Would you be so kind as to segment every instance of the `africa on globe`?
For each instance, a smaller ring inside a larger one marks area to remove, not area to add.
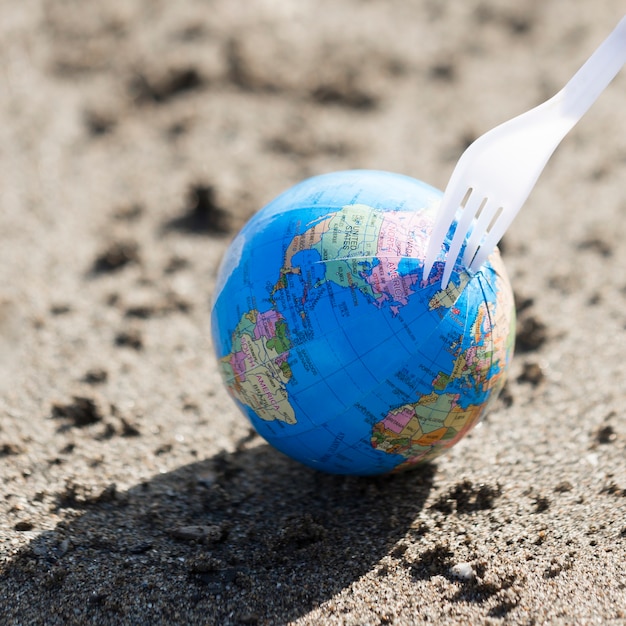
[[[356,170],[327,174],[308,179],[283,193],[251,218],[231,244],[219,269],[212,315],[212,333],[223,379],[232,397],[260,435],[278,450],[315,469],[338,474],[371,475],[404,470],[435,458],[466,435],[490,408],[504,384],[513,349],[515,317],[512,291],[497,249],[473,276],[458,264],[447,287],[442,290],[443,251],[429,276],[423,276],[423,258],[442,193],[418,180],[387,172]]]

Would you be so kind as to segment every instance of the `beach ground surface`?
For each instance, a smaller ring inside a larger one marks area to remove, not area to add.
[[[4,624],[621,624],[626,623],[626,219],[626,73],[622,73],[560,146],[501,246],[519,308],[517,347],[505,393],[483,423],[444,457],[412,473],[371,479],[322,475],[288,460],[255,435],[221,384],[210,338],[210,305],[220,258],[239,227],[273,197],[311,174],[362,167],[404,173],[443,189],[459,155],[474,138],[553,95],[566,82],[623,15],[622,1],[549,0],[545,2],[360,0],[155,1],[1,0],[0,5],[0,622]]]

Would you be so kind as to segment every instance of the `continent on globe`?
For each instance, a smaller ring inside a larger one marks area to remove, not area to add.
[[[513,348],[514,312],[512,292],[497,250],[477,273],[471,275],[459,265],[445,291],[441,289],[442,255],[430,277],[423,277],[423,260],[441,192],[411,178],[382,172],[353,171],[325,175],[310,179],[285,192],[251,219],[231,245],[220,268],[212,316],[213,336],[223,378],[229,391],[260,434],[279,450],[312,467],[335,473],[374,474],[404,470],[434,458],[463,438],[489,409],[504,383]]]
[[[231,391],[242,402],[254,410],[261,419],[268,420],[278,419],[289,424],[296,423],[295,414],[289,402],[286,385],[292,375],[288,360],[289,343],[286,323],[280,314],[272,310],[261,313],[253,309],[243,315],[233,334],[232,352],[221,360],[222,375],[232,383]]]

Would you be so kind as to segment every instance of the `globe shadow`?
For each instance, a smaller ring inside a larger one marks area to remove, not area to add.
[[[431,465],[410,473],[374,478],[343,477],[321,474],[295,463],[255,439],[242,443],[234,453],[223,453],[158,476],[120,493],[113,486],[94,497],[71,488],[59,496],[58,507],[70,509],[67,520],[35,538],[0,570],[4,601],[0,610],[0,623],[59,624],[81,623],[190,624],[286,623],[308,612],[372,570],[408,531],[422,508],[432,486],[435,469]],[[24,609],[23,595],[31,599]]]

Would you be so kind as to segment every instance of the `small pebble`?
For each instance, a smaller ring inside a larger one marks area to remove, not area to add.
[[[83,378],[84,382],[91,384],[98,384],[106,382],[108,378],[108,372],[103,368],[93,368],[86,372]]]
[[[473,580],[476,576],[475,572],[471,564],[467,562],[463,562],[453,565],[450,569],[450,574],[454,577],[460,580],[465,581],[469,581]]]
[[[114,241],[96,257],[93,266],[93,273],[100,273],[115,272],[128,265],[139,263],[139,247],[137,243],[133,241]]]
[[[170,531],[170,534],[173,538],[185,541],[192,541],[208,543],[215,543],[220,541],[223,537],[224,533],[222,527],[218,525],[191,525],[189,526],[182,526],[175,528]]]

